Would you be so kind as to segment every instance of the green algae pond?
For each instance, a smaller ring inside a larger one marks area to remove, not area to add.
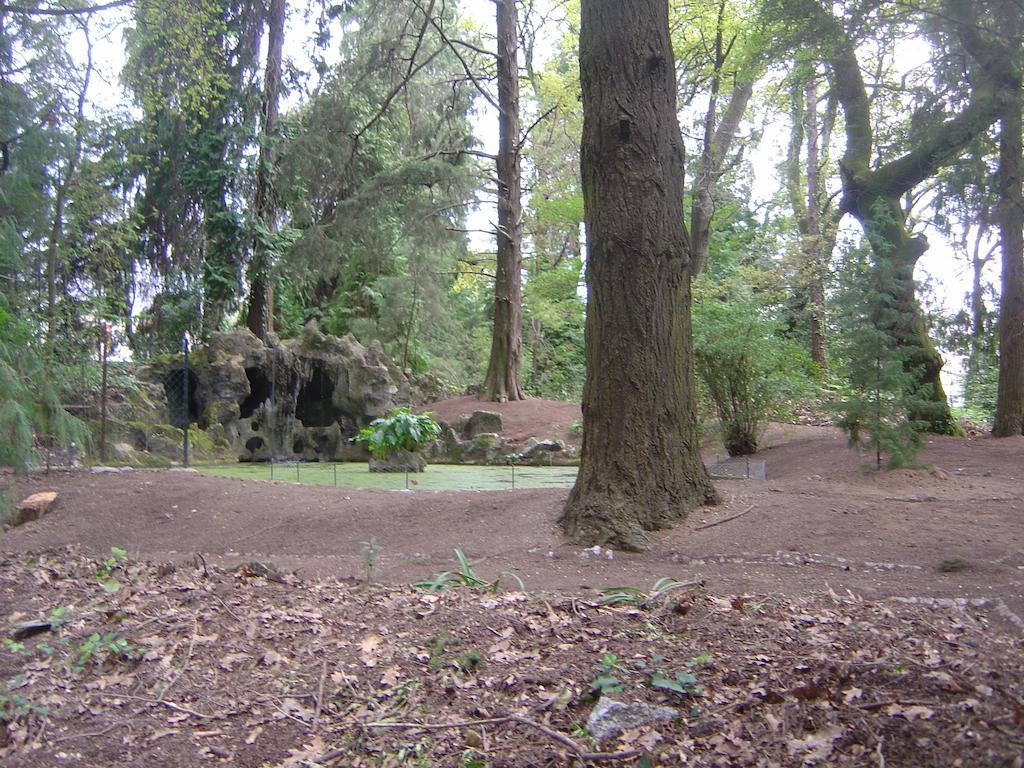
[[[270,480],[353,489],[369,489],[431,491],[449,491],[456,490],[479,491],[537,488],[570,488],[575,481],[577,470],[576,466],[530,467],[430,464],[423,473],[370,473],[366,462],[323,463],[319,462],[283,463],[231,463],[194,465],[198,471],[210,475],[255,480]]]

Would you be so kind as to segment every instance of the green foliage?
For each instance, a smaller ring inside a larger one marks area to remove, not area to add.
[[[698,691],[697,676],[689,672],[676,672],[670,675],[662,669],[657,669],[652,674],[648,683],[651,688],[668,692],[679,697],[689,696]]]
[[[601,667],[598,673],[590,683],[590,694],[596,698],[606,694],[613,694],[621,692],[627,688],[620,678],[623,668],[618,657],[610,653],[605,653],[602,657]]]
[[[513,580],[522,592],[525,588],[520,576],[505,570],[498,577],[489,582],[477,575],[470,564],[468,559],[461,549],[455,549],[455,553],[459,566],[458,570],[452,571],[445,571],[435,575],[431,579],[414,583],[414,587],[425,591],[431,594],[445,590],[453,586],[464,586],[474,589],[479,589],[498,594],[501,590],[501,578],[506,576]]]
[[[816,377],[820,374],[802,345],[786,335],[784,325],[774,317],[777,306],[770,291],[766,291],[764,273],[753,267],[737,267],[726,273],[699,279],[694,288],[693,321],[696,371],[718,417],[722,438],[730,457],[756,453],[760,434],[770,418],[779,418],[790,412],[796,400],[813,396]]]
[[[3,298],[0,294],[0,465],[23,471],[36,460],[37,446],[52,442],[54,447],[69,448],[74,444],[84,448],[90,443],[90,435],[85,425],[63,408],[60,386],[65,372],[48,357],[46,350],[33,339],[26,324],[16,320],[6,311]]]
[[[438,438],[442,432],[440,426],[430,413],[414,414],[407,408],[398,408],[393,410],[388,417],[374,420],[370,425],[362,429],[353,441],[365,444],[373,457],[383,459],[398,451],[415,451],[428,442]]]
[[[602,605],[631,605],[643,609],[648,609],[673,591],[694,586],[694,583],[684,583],[670,577],[662,577],[657,580],[649,590],[628,586],[603,588],[599,590],[602,596],[598,602]]]
[[[908,415],[926,408],[916,390],[916,372],[910,365],[917,351],[914,347],[895,342],[894,333],[899,311],[894,305],[891,283],[895,279],[884,262],[871,264],[865,249],[857,249],[848,255],[836,301],[839,321],[846,331],[837,344],[843,360],[846,388],[842,400],[836,407],[839,417],[836,423],[847,433],[851,446],[863,447],[873,452],[876,468],[882,468],[884,458],[888,468],[908,467],[921,446],[920,430],[926,425],[911,420]]]
[[[123,636],[115,632],[93,633],[80,644],[72,650],[72,668],[75,673],[81,672],[87,667],[93,664],[102,664],[108,661],[130,661],[136,659],[140,655],[139,648],[131,643]]]
[[[119,591],[122,585],[114,576],[114,572],[119,568],[123,568],[127,561],[127,551],[119,547],[111,546],[111,556],[101,561],[97,569],[96,578],[107,592],[113,593]]]

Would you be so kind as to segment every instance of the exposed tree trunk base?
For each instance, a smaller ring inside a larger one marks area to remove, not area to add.
[[[601,544],[631,551],[646,548],[649,532],[671,526],[695,507],[718,498],[699,453],[690,315],[690,280],[696,262],[680,213],[684,198],[684,152],[676,114],[676,83],[666,0],[643,0],[627,3],[586,0],[582,6],[580,56],[584,119],[581,165],[587,229],[587,309],[586,332],[587,371],[583,397],[583,445],[579,474],[559,523],[571,541],[588,545]]]
[[[496,265],[491,353],[484,385],[487,400],[499,402],[521,400],[525,398],[520,381],[520,370],[522,354],[522,225],[518,59],[517,12],[515,0],[496,0],[497,36],[497,66],[499,121],[499,149],[496,162],[498,185],[498,213]]]

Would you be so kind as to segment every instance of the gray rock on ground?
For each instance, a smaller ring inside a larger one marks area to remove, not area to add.
[[[602,697],[595,705],[588,718],[587,731],[599,742],[609,739],[628,729],[657,722],[670,721],[680,716],[680,712],[671,707],[639,703],[628,703]]]

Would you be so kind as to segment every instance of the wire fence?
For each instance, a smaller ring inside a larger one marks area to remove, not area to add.
[[[511,465],[473,465],[431,464],[423,473],[404,473],[370,472],[366,462],[291,462],[259,462],[222,464],[201,466],[199,470],[209,474],[247,479],[297,483],[345,488],[422,491],[462,490],[473,491],[510,490],[533,488],[570,488],[575,481],[577,472],[576,466],[526,467]]]

